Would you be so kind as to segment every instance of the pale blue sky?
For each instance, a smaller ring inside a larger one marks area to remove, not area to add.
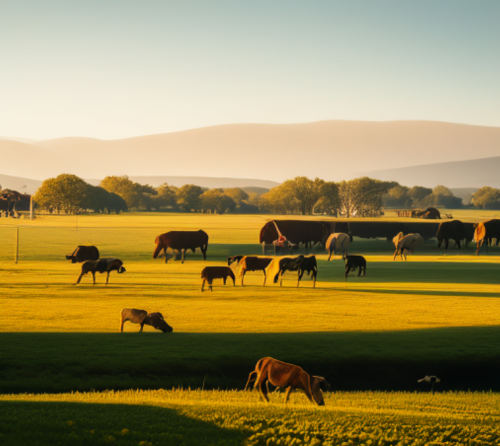
[[[335,119],[358,120],[437,120],[500,127],[500,1],[420,0],[241,1],[69,0],[0,0],[0,135],[40,139],[67,136],[83,136],[111,139],[237,122],[288,123]]]

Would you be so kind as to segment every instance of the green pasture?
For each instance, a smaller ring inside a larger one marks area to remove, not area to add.
[[[224,265],[228,255],[262,253],[257,241],[260,228],[271,216],[176,214],[127,214],[116,216],[39,216],[35,221],[4,219],[0,220],[0,303],[2,310],[0,329],[0,393],[23,392],[51,392],[141,388],[150,389],[180,386],[198,388],[242,388],[257,359],[267,355],[303,366],[307,371],[327,377],[334,389],[423,390],[415,381],[429,373],[442,377],[441,390],[499,390],[500,354],[500,249],[496,247],[477,257],[474,244],[460,251],[452,246],[446,256],[432,240],[406,262],[393,261],[394,246],[384,240],[354,240],[350,252],[365,255],[368,261],[367,277],[343,279],[344,265],[338,256],[330,263],[321,247],[312,249],[320,264],[316,289],[306,276],[296,289],[296,275],[286,275],[283,288],[271,284],[262,288],[263,273],[248,273],[244,287],[215,283],[213,292],[201,292],[200,272],[205,265]],[[210,237],[207,263],[203,261],[199,252],[188,255],[185,263],[152,259],[155,237],[170,229],[204,229]],[[112,272],[109,286],[104,286],[105,275],[97,275],[97,285],[93,286],[88,275],[75,287],[80,267],[63,259],[79,244],[96,244],[104,257],[122,258],[128,271],[120,276]],[[162,312],[174,331],[172,335],[154,331],[150,326],[139,335],[138,326],[126,323],[124,335],[118,332],[120,311],[126,307]],[[493,211],[452,211],[453,215],[466,221],[481,221],[495,216]],[[19,225],[19,263],[14,263],[17,228],[11,224]],[[386,220],[395,220],[389,213]]]
[[[494,393],[455,392],[430,394],[426,393],[336,392],[325,395],[326,407],[313,407],[302,394],[292,393],[288,406],[283,405],[283,394],[271,394],[271,404],[261,403],[256,392],[174,390],[170,391],[141,391],[76,393],[53,395],[0,395],[0,442],[10,446],[41,445],[83,445],[110,444],[136,446],[169,445],[173,446],[226,445],[268,446],[281,445],[289,446],[304,445],[328,446],[337,445],[403,446],[450,445],[498,445],[500,441],[499,395]]]

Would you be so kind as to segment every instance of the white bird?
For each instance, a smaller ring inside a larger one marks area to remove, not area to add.
[[[417,381],[419,382],[436,383],[441,381],[440,379],[435,376],[425,376],[425,377]]]

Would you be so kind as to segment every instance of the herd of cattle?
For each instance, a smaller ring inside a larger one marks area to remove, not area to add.
[[[358,276],[366,274],[366,260],[361,256],[348,255],[348,249],[353,237],[392,239],[396,248],[394,260],[398,254],[406,259],[406,254],[423,245],[428,238],[437,237],[439,249],[444,241],[444,250],[448,249],[450,240],[454,240],[457,248],[461,248],[462,241],[466,244],[473,240],[477,243],[477,255],[485,242],[490,247],[495,239],[497,246],[500,241],[500,220],[494,219],[477,224],[465,223],[458,220],[447,221],[437,224],[427,223],[376,222],[271,220],[261,228],[259,240],[265,255],[267,245],[273,245],[276,254],[280,248],[291,251],[302,245],[309,249],[320,243],[327,249],[329,262],[335,253],[340,253],[345,262],[345,278],[347,279],[349,272],[358,269]],[[268,277],[275,283],[282,285],[283,276],[286,271],[297,272],[297,288],[305,272],[312,277],[314,288],[317,277],[317,263],[315,255],[277,258],[237,255],[228,258],[228,266],[217,266],[205,267],[201,273],[203,292],[206,282],[212,291],[213,279],[222,279],[225,285],[229,277],[235,286],[236,278],[232,268],[233,263],[238,269],[243,287],[245,273],[252,271],[262,271],[264,275],[264,286]],[[155,241],[156,246],[152,258],[158,258],[162,252],[168,262],[168,250],[174,251],[184,264],[186,249],[195,252],[199,247],[205,261],[208,248],[208,234],[202,230],[196,231],[172,231],[158,236]],[[121,260],[114,258],[100,259],[98,248],[92,246],[79,246],[72,254],[66,257],[74,263],[84,262],[77,283],[78,285],[84,275],[91,273],[95,285],[95,272],[107,273],[106,284],[112,271],[116,271],[120,274],[126,271]]]
[[[396,248],[394,260],[398,254],[406,259],[406,254],[423,245],[426,239],[433,237],[438,238],[438,247],[445,243],[444,249],[448,249],[450,239],[455,241],[457,248],[473,240],[477,242],[477,254],[484,243],[491,245],[495,239],[497,246],[500,240],[500,220],[496,219],[477,224],[464,223],[458,220],[443,222],[436,226],[430,223],[294,221],[271,221],[266,223],[259,234],[264,254],[268,245],[273,245],[276,253],[280,249],[294,250],[302,244],[310,248],[320,242],[327,249],[329,262],[334,254],[340,253],[345,262],[345,276],[347,280],[349,272],[358,269],[358,276],[366,274],[366,260],[363,256],[347,254],[353,237],[374,238],[383,237],[394,242]],[[265,285],[268,277],[281,286],[285,271],[297,271],[297,288],[305,272],[310,275],[315,286],[318,271],[316,257],[300,255],[293,257],[265,257],[238,255],[227,258],[227,266],[206,266],[201,273],[203,292],[206,282],[212,291],[213,279],[222,279],[225,285],[228,278],[236,285],[236,277],[232,268],[238,268],[243,287],[245,274],[251,271],[262,271]],[[331,388],[324,378],[310,375],[298,366],[267,357],[258,361],[254,370],[250,374],[246,388],[253,382],[263,400],[268,401],[268,383],[286,390],[285,404],[288,400],[290,393],[295,390],[302,390],[310,401],[318,405],[325,405],[322,392]],[[199,247],[205,261],[208,247],[208,233],[200,231],[171,231],[157,237],[153,258],[158,258],[162,251],[168,263],[168,249],[179,255],[184,264],[186,249],[195,252]],[[65,257],[73,263],[83,263],[76,285],[80,283],[83,275],[91,273],[95,285],[95,272],[107,273],[106,284],[112,271],[125,272],[122,260],[114,258],[100,259],[99,250],[93,246],[78,246],[74,253]],[[140,325],[140,333],[146,324],[165,333],[172,332],[173,328],[166,322],[161,313],[149,313],[144,310],[126,308],[121,311],[120,324],[120,333],[126,321]]]

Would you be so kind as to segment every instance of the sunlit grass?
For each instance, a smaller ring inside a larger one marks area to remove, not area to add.
[[[500,395],[493,393],[442,393],[432,394],[364,392],[349,393],[339,392],[328,394],[325,399],[326,406],[321,408],[313,407],[302,394],[293,394],[287,407],[283,403],[283,395],[271,395],[271,404],[260,403],[257,392],[162,390],[48,395],[0,395],[0,410],[4,410],[4,423],[0,425],[0,439],[9,444],[77,444],[111,443],[129,445],[163,444],[280,445],[399,445],[457,444],[496,445],[500,440]]]

